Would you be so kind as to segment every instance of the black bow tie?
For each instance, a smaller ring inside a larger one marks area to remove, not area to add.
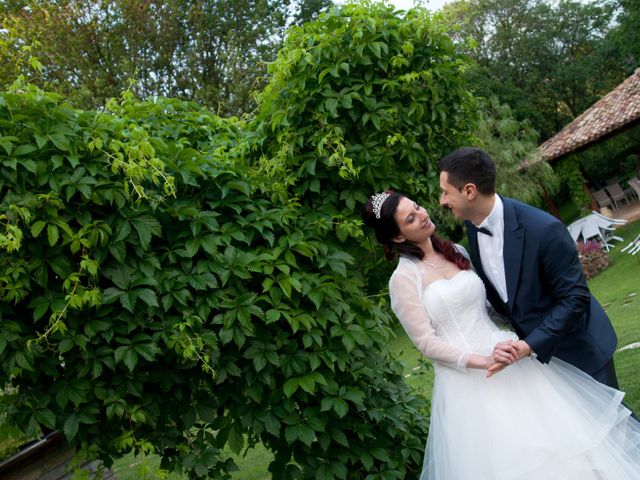
[[[492,232],[488,229],[485,227],[476,227],[475,225],[471,224],[471,228],[477,232],[485,234],[489,236],[492,236]]]

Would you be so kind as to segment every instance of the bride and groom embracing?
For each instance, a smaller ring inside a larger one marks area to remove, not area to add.
[[[441,205],[450,208],[456,218],[466,221],[470,255],[461,247],[437,237],[428,212],[406,196],[390,191],[371,196],[361,213],[366,224],[373,229],[389,260],[400,257],[389,284],[392,309],[421,353],[435,362],[435,380],[431,401],[430,427],[421,479],[434,480],[561,480],[640,479],[640,423],[622,403],[623,393],[618,391],[613,359],[617,340],[612,325],[599,303],[589,292],[573,240],[562,223],[541,210],[495,194],[496,164],[487,153],[475,148],[461,148],[440,160]],[[487,302],[512,328],[499,328],[487,314]]]

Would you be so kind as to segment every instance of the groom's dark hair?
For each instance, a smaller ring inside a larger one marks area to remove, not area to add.
[[[463,147],[456,150],[450,154],[440,159],[439,164],[441,171],[447,172],[448,176],[448,182],[460,191],[467,183],[473,183],[481,194],[488,195],[495,193],[496,175],[496,167],[494,162],[489,154],[480,149],[471,147]]]

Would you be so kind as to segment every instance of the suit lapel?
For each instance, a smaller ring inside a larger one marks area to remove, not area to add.
[[[502,313],[504,304],[501,300],[495,288],[484,272],[479,251],[477,236],[477,231],[469,226],[472,223],[467,220],[465,224],[469,246],[469,250],[471,259],[476,272],[483,282],[484,283],[488,298],[496,310]]]
[[[503,253],[508,300],[509,307],[512,307],[515,299],[519,282],[524,244],[524,229],[519,223],[516,214],[514,204],[508,199],[501,197],[503,201],[504,211],[504,240]]]
[[[465,220],[464,222],[468,240],[469,247],[469,251],[472,262],[478,274],[482,270],[479,253],[477,238],[477,232],[471,228],[471,221]]]

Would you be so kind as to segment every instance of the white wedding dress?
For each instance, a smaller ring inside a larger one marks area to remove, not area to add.
[[[421,263],[402,257],[390,281],[392,307],[409,335],[421,352],[434,361],[435,379],[431,402],[430,428],[421,480],[640,480],[640,424],[630,417],[630,411],[621,404],[624,393],[600,384],[578,369],[556,358],[546,364],[527,358],[519,361],[488,379],[485,370],[465,368],[468,354],[490,354],[498,341],[517,338],[514,333],[499,329],[486,314],[484,284],[473,271],[461,271],[450,279],[435,280],[427,284],[428,274]]]

